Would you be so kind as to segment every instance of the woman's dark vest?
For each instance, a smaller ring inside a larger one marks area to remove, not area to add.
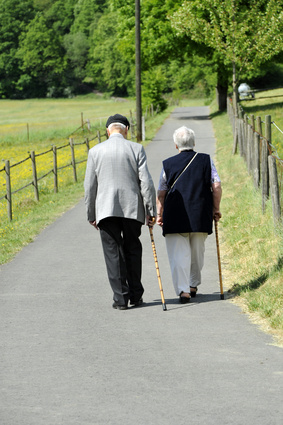
[[[210,155],[199,153],[178,180],[168,195],[165,200],[163,216],[163,235],[175,233],[200,232],[212,234],[213,206],[213,202],[211,184],[211,168]],[[194,156],[195,152],[191,150],[180,153],[163,161],[163,165],[166,176],[168,186],[171,187],[175,180]]]

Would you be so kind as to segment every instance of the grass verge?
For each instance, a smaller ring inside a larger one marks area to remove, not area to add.
[[[239,154],[232,155],[233,139],[232,130],[227,113],[216,113],[216,105],[212,104],[211,111],[212,121],[217,142],[217,167],[222,180],[223,194],[221,205],[222,217],[219,228],[221,244],[221,250],[224,284],[234,302],[240,304],[243,309],[251,315],[252,320],[261,325],[263,329],[274,335],[278,344],[283,346],[283,280],[282,276],[283,256],[283,232],[282,227],[274,228],[272,212],[271,201],[267,202],[267,209],[264,216],[261,211],[261,193],[254,189],[252,179],[248,174],[244,161]]]

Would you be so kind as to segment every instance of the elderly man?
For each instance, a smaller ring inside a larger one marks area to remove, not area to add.
[[[118,114],[109,117],[106,124],[107,131],[109,138],[104,142],[93,147],[89,152],[84,184],[85,188],[85,200],[88,220],[100,233],[109,281],[113,292],[113,308],[121,310],[127,310],[129,300],[131,305],[138,306],[143,303],[142,297],[144,290],[141,280],[142,264],[142,246],[140,241],[141,227],[145,220],[145,214],[147,225],[153,225],[156,215],[156,196],[153,182],[147,166],[146,154],[142,145],[127,140],[127,134],[130,124],[126,117]]]
[[[201,281],[201,272],[204,261],[205,242],[207,235],[212,233],[212,220],[218,221],[221,217],[220,204],[222,192],[220,179],[209,155],[202,153],[196,153],[193,149],[195,145],[195,133],[190,129],[184,126],[174,132],[173,139],[179,154],[169,158],[163,161],[163,168],[161,173],[157,195],[157,224],[163,227],[163,233],[165,237],[168,256],[170,264],[173,283],[176,293],[181,303],[188,303],[191,297],[195,297]]]

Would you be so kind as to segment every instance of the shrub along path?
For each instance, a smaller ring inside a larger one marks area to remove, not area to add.
[[[9,263],[0,268],[1,330],[0,334],[1,387],[0,422],[6,425],[119,425],[152,425],[193,424],[266,425],[281,424],[283,411],[282,398],[283,382],[282,349],[273,345],[271,337],[263,333],[229,300],[220,300],[216,251],[214,234],[208,238],[202,286],[196,298],[190,304],[180,305],[173,289],[164,241],[159,228],[154,228],[157,255],[168,310],[164,312],[160,302],[160,295],[148,229],[143,227],[142,240],[144,249],[143,280],[145,288],[145,306],[122,311],[112,310],[112,294],[107,280],[99,235],[86,221],[83,200],[47,228]],[[153,141],[146,149],[151,173],[157,187],[162,159],[176,153],[172,140],[172,132],[183,124],[194,128],[197,138],[196,150],[214,154],[215,143],[207,106],[195,108],[177,108],[165,122]]]

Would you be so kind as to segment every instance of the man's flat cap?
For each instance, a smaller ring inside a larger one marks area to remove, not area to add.
[[[108,128],[110,124],[115,123],[120,123],[124,125],[129,128],[130,128],[130,124],[127,118],[126,117],[119,114],[115,114],[115,115],[109,117],[106,123],[106,128]]]

